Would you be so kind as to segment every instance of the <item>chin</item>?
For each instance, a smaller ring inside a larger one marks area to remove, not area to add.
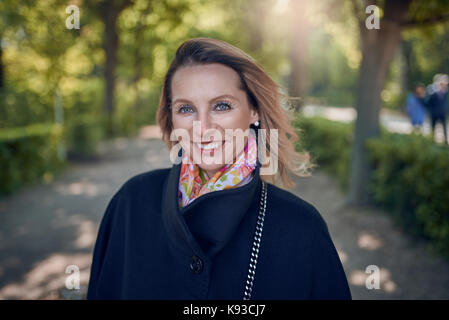
[[[206,165],[208,164],[199,164],[198,166],[205,171],[210,172],[216,172],[224,166],[226,164],[212,164]],[[209,178],[211,178],[210,176]]]

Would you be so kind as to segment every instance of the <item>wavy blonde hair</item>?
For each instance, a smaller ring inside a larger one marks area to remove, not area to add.
[[[299,176],[309,176],[311,168],[315,166],[311,161],[308,153],[300,153],[295,150],[295,144],[299,137],[295,129],[289,124],[294,119],[291,113],[284,109],[281,104],[281,98],[288,102],[291,97],[280,93],[282,88],[274,82],[256,62],[253,58],[238,48],[222,40],[201,37],[189,39],[180,45],[172,62],[165,76],[156,117],[162,132],[162,139],[170,150],[178,141],[170,141],[170,135],[173,129],[171,110],[171,83],[173,76],[178,69],[185,66],[219,63],[223,64],[235,70],[241,79],[241,89],[246,92],[250,106],[256,109],[259,115],[260,129],[267,129],[267,134],[264,142],[267,156],[277,158],[278,164],[278,172],[272,175],[260,175],[264,181],[278,184],[280,178],[282,186],[286,188],[294,188],[295,184],[289,175],[290,172]],[[277,155],[272,151],[269,129],[278,129],[278,150]]]

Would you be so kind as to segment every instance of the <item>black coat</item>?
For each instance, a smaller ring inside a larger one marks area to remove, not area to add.
[[[439,92],[435,92],[428,97],[427,105],[432,117],[443,117],[447,115],[448,111],[448,93],[447,91],[443,93]]]
[[[248,184],[236,188],[210,192],[201,196],[182,209],[178,210],[178,183],[181,164],[175,164],[170,168],[154,170],[137,175],[128,180],[112,198],[102,219],[94,249],[87,299],[243,299],[258,212],[262,185],[259,162],[254,177]],[[351,299],[351,294],[343,268],[325,222],[318,211],[312,205],[291,193],[268,183],[266,214],[264,222],[252,295],[251,299]]]

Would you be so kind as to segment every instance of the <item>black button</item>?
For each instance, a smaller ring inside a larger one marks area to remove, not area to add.
[[[200,274],[203,268],[203,263],[201,259],[198,256],[194,255],[191,259],[190,267],[193,272],[198,274],[199,272]]]

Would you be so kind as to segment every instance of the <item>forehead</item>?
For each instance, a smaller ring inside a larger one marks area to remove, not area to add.
[[[244,94],[244,91],[239,88],[240,84],[240,78],[236,71],[231,68],[219,63],[213,63],[211,64],[199,65],[183,67],[177,70],[172,78],[171,85],[172,99],[174,100],[178,98],[188,99],[213,98],[213,97],[225,94]]]

